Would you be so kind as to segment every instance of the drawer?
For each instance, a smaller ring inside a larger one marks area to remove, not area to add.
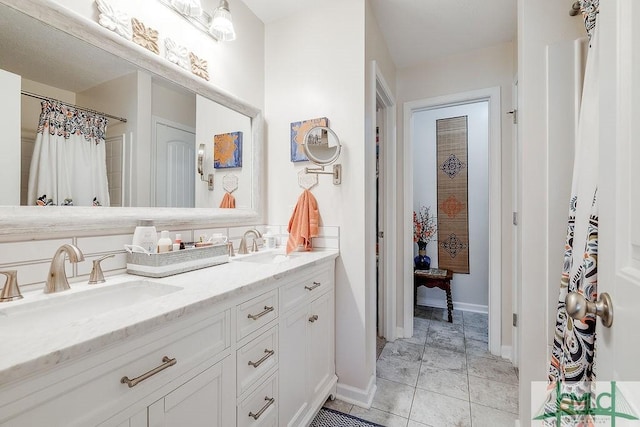
[[[237,427],[276,427],[278,424],[278,380],[277,373],[272,376],[254,392],[241,402],[237,407]]]
[[[318,295],[327,291],[333,287],[333,279],[328,269],[299,279],[289,285],[284,286],[280,289],[281,295],[281,308],[285,312],[293,308],[298,307]]]
[[[237,350],[237,395],[240,396],[246,392],[254,384],[267,374],[273,368],[278,366],[279,353],[278,344],[278,328],[277,325]]]
[[[278,305],[277,290],[273,290],[243,303],[237,306],[237,341],[239,341],[264,325],[278,317]]]
[[[22,384],[13,394],[15,401],[0,411],[0,424],[4,424],[3,415],[11,416],[12,407],[18,409],[21,415],[7,422],[6,426],[37,425],[59,425],[72,426],[95,425],[154,392],[204,361],[220,354],[230,346],[230,309],[213,316],[208,316],[183,322],[159,329],[144,336],[112,347],[94,355],[60,367],[43,376],[39,376]],[[18,395],[23,387],[31,392],[20,399]],[[133,381],[131,387],[121,381],[125,377]]]

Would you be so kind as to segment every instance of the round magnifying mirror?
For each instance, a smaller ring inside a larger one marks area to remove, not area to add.
[[[317,165],[323,166],[332,164],[338,159],[341,149],[341,145],[339,139],[333,130],[324,126],[317,126],[308,130],[305,135],[303,141],[303,150],[310,161]]]

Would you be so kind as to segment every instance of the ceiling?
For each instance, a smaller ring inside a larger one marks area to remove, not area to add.
[[[371,2],[375,15],[395,64],[399,69],[441,57],[516,40],[516,0],[364,0]],[[261,20],[267,24],[297,11],[312,7],[319,0],[242,0]]]

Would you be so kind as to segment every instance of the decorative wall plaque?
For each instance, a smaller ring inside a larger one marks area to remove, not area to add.
[[[170,38],[166,38],[165,41],[165,55],[166,59],[175,64],[187,70],[190,70],[190,61],[188,57],[188,51],[186,47],[179,45]]]
[[[142,22],[135,18],[132,18],[133,38],[134,42],[156,54],[159,54],[158,37],[158,31],[144,25]]]
[[[208,64],[207,60],[201,59],[194,54],[193,52],[189,52],[189,57],[191,65],[191,72],[197,76],[202,78],[208,81],[209,79],[208,68]]]
[[[128,14],[114,8],[110,3],[105,0],[96,0],[97,5],[100,13],[99,16],[99,24],[123,37],[128,40],[132,39],[131,19]]]

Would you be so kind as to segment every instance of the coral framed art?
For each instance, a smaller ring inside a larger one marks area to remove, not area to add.
[[[239,131],[215,135],[214,136],[214,168],[218,169],[229,168],[235,168],[242,167],[242,149],[243,133]]]
[[[303,139],[307,131],[312,128],[318,126],[322,126],[329,127],[329,120],[325,117],[317,118],[291,123],[291,139],[290,143],[291,157],[291,161],[294,162],[308,161],[309,160],[305,154],[303,148]]]

